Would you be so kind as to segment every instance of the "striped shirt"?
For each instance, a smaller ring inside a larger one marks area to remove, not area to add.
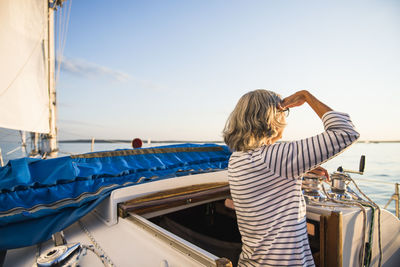
[[[359,136],[347,114],[334,111],[324,113],[322,119],[325,131],[318,135],[302,140],[284,143],[277,143],[260,147],[249,151],[234,152],[230,157],[228,169],[230,189],[236,212],[238,225],[242,238],[242,250],[238,265],[243,266],[315,266],[308,240],[306,224],[306,205],[301,189],[301,176],[306,172],[335,156],[356,141]]]

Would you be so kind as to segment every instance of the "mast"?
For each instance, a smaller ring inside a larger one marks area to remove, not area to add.
[[[56,117],[57,119],[56,100],[55,75],[55,53],[54,14],[54,9],[56,8],[57,0],[49,0],[48,7],[48,80],[49,102],[49,127],[50,131],[46,138],[48,143],[48,145],[43,146],[49,150],[43,152],[47,152],[50,157],[56,157],[58,152],[57,138]]]

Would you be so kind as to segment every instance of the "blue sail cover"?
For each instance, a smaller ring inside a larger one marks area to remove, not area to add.
[[[185,175],[226,169],[231,152],[227,147],[213,144],[198,145],[194,144],[179,145],[140,149],[90,153],[81,155],[44,160],[25,158],[14,160],[10,160],[8,164],[0,169],[0,250],[10,249],[32,245],[50,239],[51,235],[67,227],[92,210],[115,189],[148,182]]]

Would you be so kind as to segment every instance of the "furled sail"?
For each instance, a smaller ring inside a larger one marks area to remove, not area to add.
[[[45,133],[49,133],[49,109],[48,68],[47,54],[48,38],[48,1],[44,0],[0,0],[0,7],[0,84],[0,127],[34,132]]]

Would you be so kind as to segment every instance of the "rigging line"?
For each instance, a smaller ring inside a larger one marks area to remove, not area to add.
[[[68,10],[65,11],[67,12],[62,12],[63,9],[61,7],[60,12],[60,24],[59,22],[60,27],[59,36],[60,36],[59,41],[59,47],[61,50],[62,46],[62,43],[63,39],[65,36],[65,26],[66,18]]]
[[[72,0],[70,0],[69,3],[69,5],[66,13],[66,18],[64,21],[64,25],[62,33],[62,37],[63,38],[59,37],[60,44],[60,48],[59,61],[57,67],[56,79],[55,83],[58,84],[58,82],[60,75],[61,65],[63,60],[63,56],[66,43],[66,38],[68,30],[70,15],[72,3]],[[62,45],[61,43],[62,40]]]
[[[13,140],[3,140],[3,138],[10,137],[10,136],[14,138],[16,138],[14,131],[13,133],[10,133],[3,136],[0,136],[0,141],[3,143],[18,143],[18,140],[17,139]],[[31,138],[32,137],[27,137],[27,141],[29,141]]]
[[[63,18],[62,20],[63,14],[63,10],[61,7],[58,12],[56,14],[58,30],[56,34],[57,34],[56,39],[57,37],[57,51],[56,55],[57,71],[55,77],[56,75],[56,81],[55,83],[57,84],[58,77],[59,75],[58,71],[59,67],[58,67],[60,64],[62,59],[60,57],[61,44],[62,32],[62,26]]]
[[[7,134],[0,138],[10,137],[8,136],[13,136],[14,137],[15,136],[15,132],[11,132],[9,133],[5,133]]]
[[[6,154],[7,156],[19,150],[20,149],[22,148],[19,146],[18,147],[12,150],[7,152]]]
[[[59,136],[61,134],[66,134],[81,138],[91,138],[86,135],[82,135],[75,133],[71,133],[73,132],[66,131],[63,129],[62,128],[59,132]]]
[[[1,140],[0,138],[0,142],[4,144],[13,144],[18,143],[18,140]]]
[[[61,11],[64,9],[60,8],[58,14],[56,11],[56,20],[58,28],[57,35],[57,50],[58,52],[61,48],[61,40],[60,42],[61,36],[60,38],[61,34],[62,17],[63,12]],[[60,63],[58,62],[57,62],[58,64]]]
[[[59,27],[58,36],[58,50],[62,55],[62,44],[64,36],[65,18],[67,11],[65,12],[62,11],[65,9],[61,8],[60,9],[59,8],[60,12],[59,18],[60,18],[58,22]],[[61,58],[60,60],[62,60]]]
[[[69,3],[69,5],[67,11],[66,20],[64,26],[63,37],[62,52],[64,52],[66,42],[66,38],[68,30],[70,15],[72,3],[72,0],[70,0]]]
[[[395,185],[395,183],[393,182],[385,182],[383,181],[370,179],[366,179],[362,178],[363,179],[357,179],[357,182],[370,182],[382,184]]]

